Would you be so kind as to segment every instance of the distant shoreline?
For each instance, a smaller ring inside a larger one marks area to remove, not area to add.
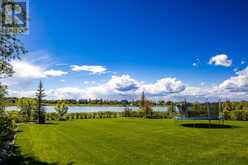
[[[122,104],[116,105],[102,104],[65,104],[68,106],[72,106],[70,107],[75,106],[85,106],[100,107],[102,106],[107,107],[131,107],[129,106],[134,107],[139,107],[135,105],[120,105]],[[9,104],[4,106],[7,106],[5,107],[18,106],[15,104]],[[43,106],[56,106],[56,104],[46,104]]]

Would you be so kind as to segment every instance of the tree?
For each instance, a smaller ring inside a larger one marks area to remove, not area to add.
[[[223,104],[224,110],[230,111],[234,110],[234,108],[231,102],[229,101],[227,101]]]
[[[11,77],[14,72],[13,67],[10,62],[11,62],[11,60],[19,59],[21,55],[25,54],[27,52],[22,44],[18,38],[17,40],[17,34],[12,34],[10,35],[0,32],[0,79],[7,77]],[[0,160],[2,156],[2,150],[3,146],[1,144],[3,141],[4,137],[12,132],[15,126],[13,120],[9,117],[8,113],[4,111],[4,101],[6,93],[7,86],[5,86],[0,83],[0,149],[1,147],[0,156]],[[2,15],[2,13],[0,10],[0,14]]]
[[[152,116],[152,110],[151,103],[145,99],[145,95],[144,90],[141,95],[141,99],[140,104],[141,109],[144,111],[144,117],[147,118],[151,118]]]
[[[145,97],[144,90],[141,95],[140,107],[143,109],[144,109],[145,103]]]
[[[11,76],[14,72],[13,70],[13,66],[10,63],[11,60],[15,59],[19,59],[21,55],[22,55],[28,52],[26,50],[24,47],[22,42],[18,39],[16,35],[9,35],[1,33],[0,34],[0,78],[7,77]]]
[[[17,102],[17,106],[20,110],[21,115],[22,114],[26,121],[31,121],[32,119],[32,114],[33,112],[31,111],[34,111],[36,106],[36,103],[34,99],[24,98],[20,99],[18,99]]]
[[[45,122],[45,111],[43,103],[43,98],[46,96],[45,91],[43,87],[42,81],[40,81],[36,94],[37,100],[36,116],[36,118],[38,123],[40,124],[44,124]]]
[[[13,68],[13,67],[10,62],[12,60],[19,59],[21,55],[27,53],[22,43],[18,38],[17,40],[17,34],[10,35],[0,32],[0,79],[7,77],[10,77],[14,73]],[[0,94],[1,102],[2,104],[2,99],[6,93],[7,86],[3,86],[0,82]]]
[[[169,102],[167,102],[166,107],[167,105],[167,110],[171,118],[175,117],[176,113],[176,109],[174,108],[176,108],[173,102],[171,101]]]
[[[145,118],[152,118],[152,112],[153,112],[151,104],[149,101],[145,101],[144,104],[144,108],[143,108],[145,116]]]
[[[57,112],[59,119],[60,120],[65,120],[65,116],[68,111],[68,106],[62,101],[58,103],[55,107],[55,111]]]
[[[5,96],[7,92],[6,93],[7,87],[8,86],[4,86],[0,84],[0,110],[4,110],[5,108],[4,100],[4,96]]]

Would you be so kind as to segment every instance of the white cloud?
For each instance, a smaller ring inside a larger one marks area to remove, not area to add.
[[[164,95],[168,95],[172,93],[182,92],[185,88],[181,81],[179,81],[174,78],[166,78],[159,80],[153,84],[144,84],[140,81],[135,80],[129,75],[123,75],[119,76],[113,76],[107,82],[100,85],[95,85],[92,82],[86,81],[83,83],[94,85],[90,86],[82,88],[76,88],[68,87],[46,90],[47,98],[52,99],[65,99],[72,98],[76,99],[89,98],[95,98],[116,99],[124,99],[127,97],[134,97],[138,95],[144,90],[148,96],[155,95],[160,96]],[[9,96],[18,96],[16,97],[25,96],[30,96],[30,95],[34,96],[34,92],[28,91],[30,92],[15,92],[11,91]]]
[[[185,90],[186,87],[185,86],[183,83],[175,78],[165,78],[158,80],[156,83],[152,84],[143,85],[142,90],[143,90],[147,93],[151,95],[167,95],[173,93],[179,93]]]
[[[65,88],[60,88],[49,90],[46,91],[47,97],[47,98],[52,99],[77,99],[88,98],[87,92],[83,89],[77,88],[67,87],[63,87]]]
[[[209,85],[199,86],[187,86],[185,90],[181,92],[171,96],[172,98],[181,99],[181,100],[185,98],[186,98],[191,101],[206,101],[207,99],[210,101],[217,101],[218,99],[227,100],[225,99],[230,99],[235,101],[246,100],[248,99],[248,67],[244,69],[244,70],[236,72],[236,76],[233,76],[219,84],[215,85],[207,86]]]
[[[35,97],[35,91],[34,91],[28,90],[30,91],[26,90],[25,91],[23,90],[19,91],[13,90],[8,90],[8,96],[21,98],[22,97],[28,97],[32,98]]]
[[[11,62],[11,64],[13,67],[14,72],[15,72],[13,76],[15,78],[33,79],[35,79],[49,77],[56,77],[63,76],[69,73],[63,71],[51,69],[52,70],[46,70],[41,66],[29,63],[25,61],[17,60],[15,60]]]
[[[229,57],[225,54],[220,54],[218,55],[217,55],[213,57],[210,58],[209,63],[209,64],[219,66],[230,67],[232,64],[232,60],[228,58]]]
[[[86,85],[90,84],[89,83],[89,81],[84,81],[83,83]]]
[[[98,83],[95,81],[84,81],[83,84],[86,85],[94,85]]]
[[[52,70],[48,70],[44,72],[45,75],[49,77],[58,77],[63,76],[68,74],[68,72],[65,72],[60,70],[56,70],[50,69]]]
[[[92,66],[88,65],[84,65],[80,66],[76,65],[72,65],[72,67],[71,65],[72,71],[77,72],[83,71],[90,72],[92,74],[101,74],[106,73],[107,70],[108,69],[103,66],[99,66],[95,65],[97,66],[91,65]]]
[[[200,101],[204,102],[208,99],[210,101],[216,101],[221,98],[223,99],[240,100],[248,99],[248,90],[247,85],[248,80],[243,77],[247,77],[248,73],[248,68],[242,71],[237,73],[234,80],[231,78],[225,81],[219,85],[213,85],[209,86],[205,84],[199,84],[199,86],[187,86],[180,81],[175,78],[163,78],[151,84],[146,84],[136,80],[131,77],[130,75],[112,76],[112,78],[105,83],[98,85],[81,88],[74,88],[68,87],[48,90],[47,94],[49,98],[56,99],[60,98],[64,99],[69,98],[79,99],[86,98],[90,98],[117,99],[139,99],[141,91],[145,91],[146,96],[149,98],[153,98],[153,96],[162,99],[182,100],[185,98],[189,101]],[[234,82],[237,83],[233,86]],[[228,85],[230,82],[232,85]]]
[[[58,77],[63,76],[67,74],[68,73],[63,71],[51,69],[50,70],[46,70],[46,66],[42,65],[43,64],[38,65],[34,63],[28,62],[25,60],[14,60],[10,62],[13,67],[14,72],[13,76],[5,79],[1,79],[1,81],[0,82],[8,85],[9,86],[15,86],[21,88],[26,88],[32,84],[33,80],[41,79],[49,77]]]
[[[106,84],[106,86],[120,92],[133,91],[138,89],[140,84],[139,82],[132,78],[130,77],[132,76],[127,75],[124,75],[120,76],[112,76],[112,77]]]
[[[13,67],[13,69],[15,73],[14,73],[13,77],[18,78],[29,78],[34,79],[39,78],[43,78],[47,75],[44,74],[44,69],[42,67],[38,66],[25,62],[26,61],[14,60],[16,61],[12,61],[11,64]]]
[[[246,69],[236,72],[236,76],[234,76],[226,80],[218,86],[222,89],[223,89],[235,92],[236,91],[241,91],[245,92],[244,91],[248,92],[248,67],[244,68]]]

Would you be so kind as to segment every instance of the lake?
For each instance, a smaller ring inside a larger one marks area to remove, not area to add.
[[[69,108],[68,112],[74,113],[77,112],[102,112],[106,111],[117,112],[125,111],[123,110],[127,107],[113,106],[69,106]],[[167,108],[165,107],[159,106],[155,106],[157,107],[153,107],[154,112],[155,111],[159,111],[163,112],[167,110]],[[46,112],[55,112],[54,107],[55,106],[45,106]],[[6,107],[6,110],[9,111],[17,110],[19,109],[15,106],[9,106],[11,107]],[[138,107],[129,107],[133,110],[137,110],[140,108]]]

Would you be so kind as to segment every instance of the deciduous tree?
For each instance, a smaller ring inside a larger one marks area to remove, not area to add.
[[[62,101],[58,103],[55,107],[55,111],[57,112],[59,119],[60,120],[65,120],[65,115],[67,114],[68,110],[68,106]]]

